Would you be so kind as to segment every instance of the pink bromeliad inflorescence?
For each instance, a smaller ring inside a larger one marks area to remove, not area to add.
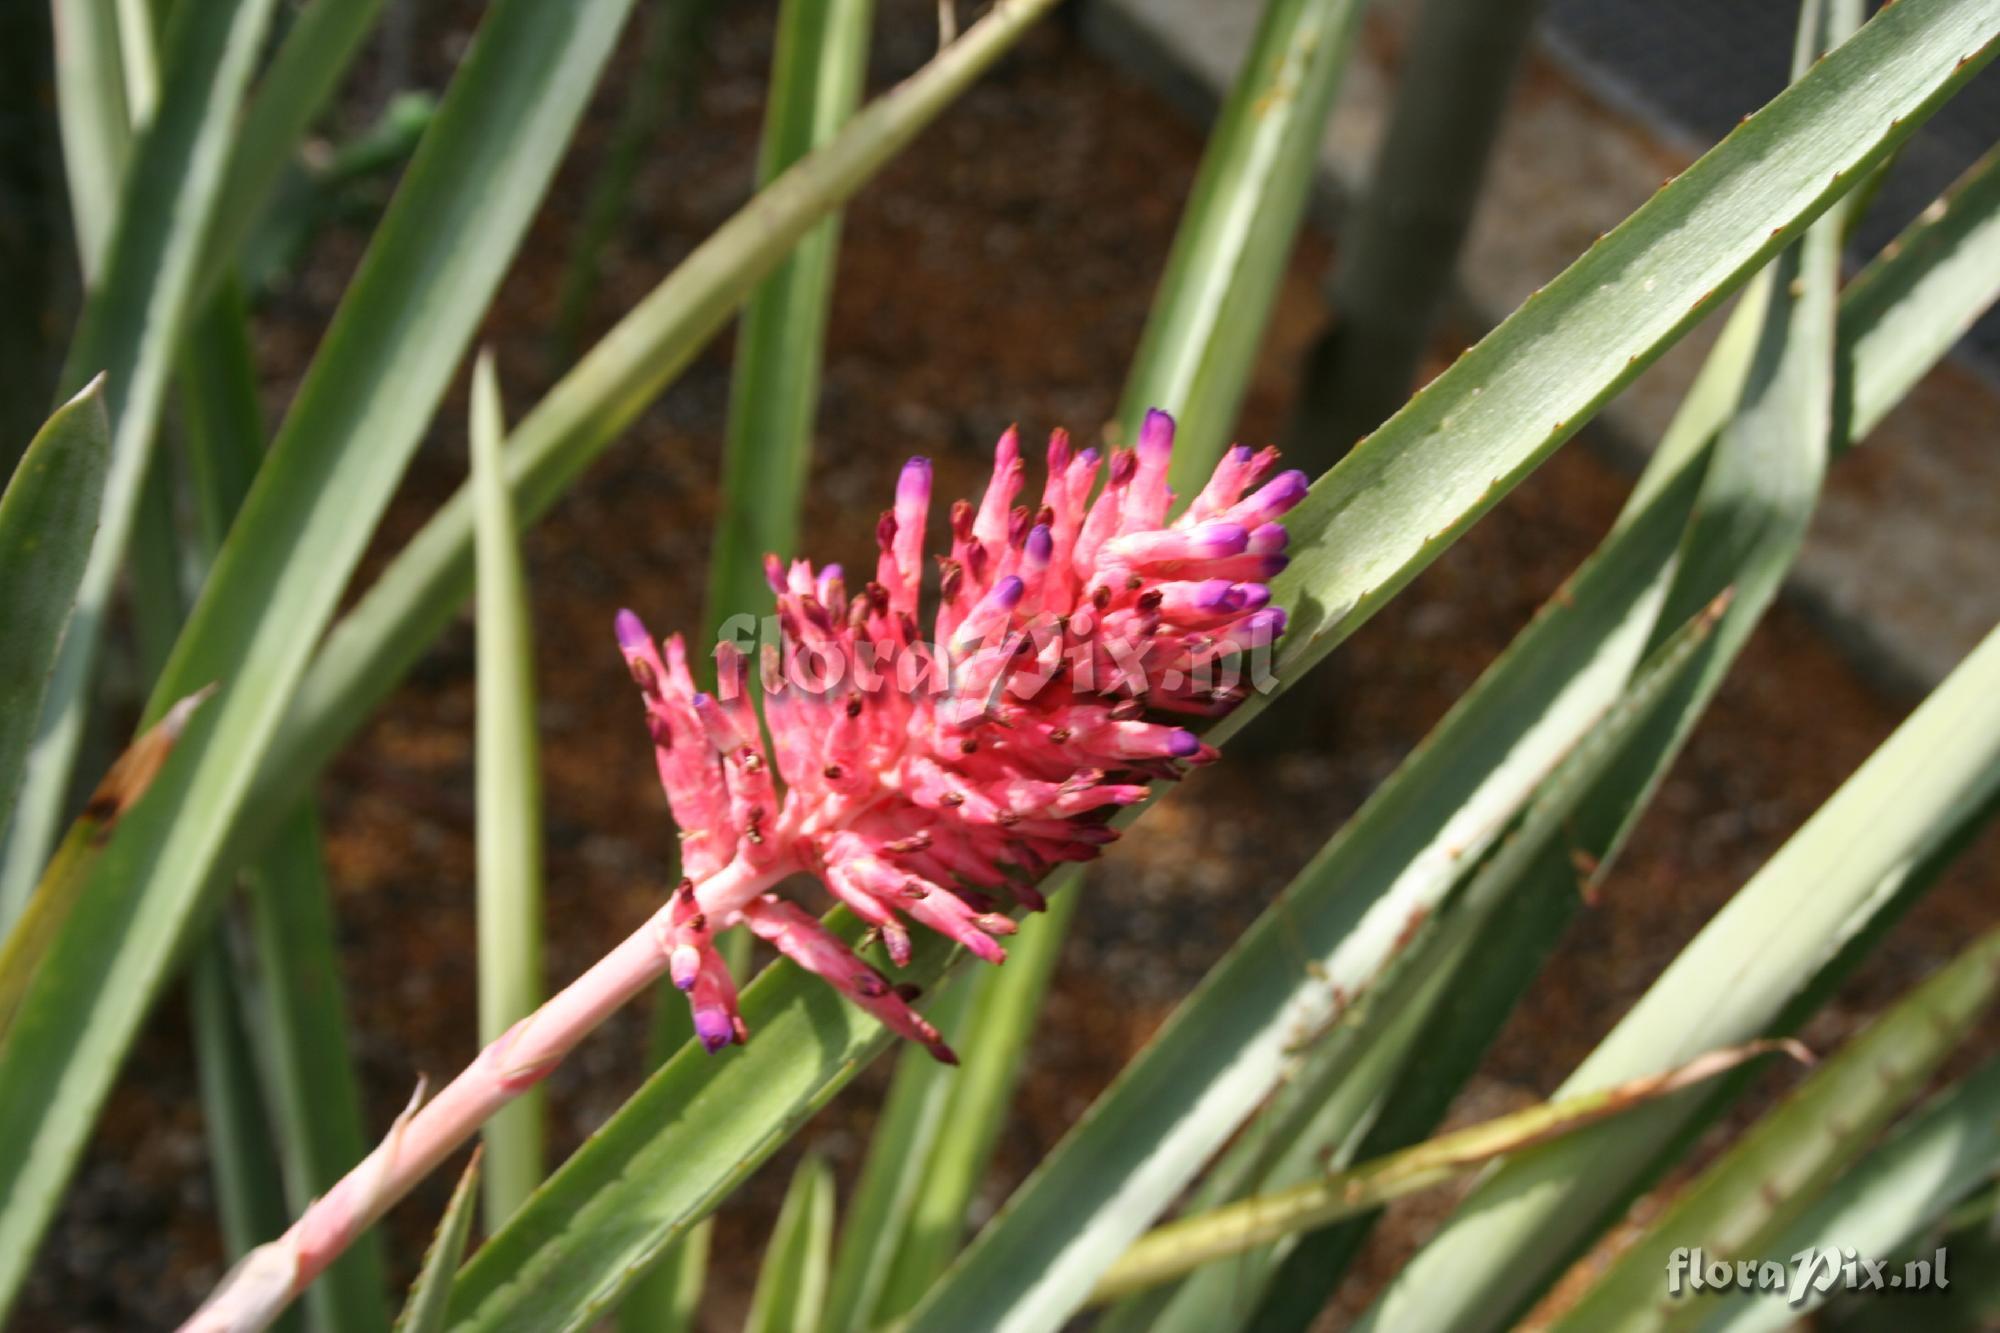
[[[747,1038],[733,980],[714,946],[715,933],[741,923],[890,1027],[955,1063],[936,1030],[910,1007],[913,990],[893,985],[808,911],[769,890],[792,873],[809,873],[874,930],[897,966],[911,954],[905,917],[998,964],[1015,923],[997,908],[996,892],[1031,910],[1044,906],[1033,884],[1058,863],[1092,860],[1117,836],[1109,816],[1215,752],[1171,716],[1220,716],[1244,697],[1240,684],[1216,684],[1219,669],[1245,651],[1268,646],[1285,628],[1266,581],[1285,565],[1286,530],[1276,521],[1305,495],[1307,478],[1294,470],[1265,481],[1278,452],[1230,449],[1184,514],[1169,522],[1173,420],[1149,412],[1134,450],[1112,452],[1105,486],[1093,503],[1101,456],[1054,433],[1039,505],[1018,504],[1025,472],[1015,431],[1001,437],[992,479],[979,505],[952,505],[949,554],[941,557],[933,638],[922,640],[917,619],[932,471],[926,459],[911,459],[879,524],[876,576],[850,598],[839,567],[767,559],[782,642],[765,646],[759,671],[776,772],[748,692],[749,659],[730,641],[717,646],[717,690],[697,689],[680,635],[658,644],[630,610],[618,615],[618,638],[644,699],[662,782],[681,833],[684,879],[662,921],[672,980],[690,997],[697,1036],[710,1051]]]

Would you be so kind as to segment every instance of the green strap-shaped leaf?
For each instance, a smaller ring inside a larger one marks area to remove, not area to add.
[[[2000,985],[2000,931],[1977,940],[1829,1058],[1777,1108],[1767,1114],[1621,1249],[1614,1263],[1563,1316],[1557,1327],[1567,1333],[1614,1329],[1634,1331],[1698,1326],[1708,1309],[1688,1292],[1662,1294],[1662,1282],[1677,1247],[1699,1248],[1721,1261],[1770,1258],[1769,1245],[1909,1101],[1987,1012]]]
[[[223,919],[195,947],[196,982],[219,965],[229,971],[226,997],[237,1009],[226,1015],[199,987],[193,1016],[207,1134],[218,1167],[240,1176],[259,1169],[268,1151],[245,1140],[273,1140],[280,1165],[270,1184],[283,1189],[277,1214],[247,1238],[253,1244],[281,1233],[295,1211],[328,1189],[364,1149],[363,1121],[338,964],[336,929],[315,801],[306,798],[293,808],[243,877],[251,924],[240,950],[230,949]],[[263,429],[247,317],[238,282],[225,280],[187,333],[178,363],[187,464],[196,503],[198,543],[204,568],[214,559],[262,460]],[[342,1332],[387,1328],[386,1273],[379,1233],[364,1235],[307,1291],[302,1310],[312,1328]],[[239,1028],[253,1040],[261,1101],[252,1109],[235,1086]],[[253,1112],[271,1123],[244,1130]]]
[[[403,1310],[395,1325],[397,1333],[442,1333],[447,1327],[446,1314],[451,1278],[460,1265],[472,1228],[476,1182],[480,1171],[480,1151],[475,1151],[462,1173],[450,1199]]]
[[[546,990],[543,975],[542,810],[534,682],[532,625],[511,499],[504,483],[502,404],[491,351],[481,353],[474,372],[470,426],[479,562],[476,785],[477,803],[479,1041],[488,1044],[541,1004]],[[505,1107],[485,1124],[485,1214],[489,1231],[496,1228],[518,1208],[542,1178],[544,1099],[537,1087]]]
[[[1700,1082],[1772,1050],[1776,1043],[1760,1043],[1708,1053],[1683,1067],[1597,1091],[1545,1103],[1454,1132],[1354,1168],[1327,1173],[1281,1192],[1244,1199],[1172,1222],[1144,1236],[1107,1272],[1092,1293],[1093,1303],[1117,1298],[1273,1241],[1288,1234],[1377,1207],[1396,1198],[1436,1186],[1506,1153],[1564,1136]]]
[[[369,1146],[351,1054],[334,919],[317,814],[310,804],[297,807],[245,876],[251,923],[250,1027],[258,1048],[284,1169],[286,1192],[293,1217],[336,1182]],[[387,1322],[385,1262],[380,1235],[362,1235],[303,1296],[311,1326],[331,1333],[384,1328]]]
[[[51,4],[57,98],[66,182],[78,255],[86,284],[94,284],[100,276],[116,216],[130,149],[132,115],[127,103],[121,51],[117,0],[59,0]]]
[[[1836,455],[1858,441],[1956,341],[1960,330],[2000,292],[2000,214],[1990,189],[2000,169],[2000,155],[1990,155],[1868,266],[1843,296],[1837,340]],[[1404,1076],[1379,1110],[1359,1153],[1374,1156],[1423,1137],[1439,1120],[1539,968],[1539,960],[1575,911],[1569,851],[1555,846],[1485,929],[1480,948],[1457,971],[1437,1014],[1412,1041],[1425,1058]],[[1627,508],[1627,520],[1650,504],[1675,459],[1703,446],[1740,397],[1756,331],[1756,311],[1739,307]],[[1254,1316],[1253,1326],[1278,1332],[1308,1327],[1368,1231],[1369,1219],[1360,1219],[1307,1240],[1287,1259]],[[1862,956],[1874,935],[1901,914],[1893,902],[1842,952]],[[1812,992],[1832,985],[1851,968],[1839,958],[1800,996],[1800,1013],[1816,1007]],[[1914,872],[1898,898],[1915,899],[1934,875]],[[1898,329],[1892,345],[1877,330]]]
[[[1293,614],[1277,663],[1282,678],[1315,662],[1378,608],[1693,323],[1785,246],[1993,55],[2000,32],[2000,0],[1899,0],[1649,200],[1437,378],[1321,481],[1291,517],[1293,562],[1272,586]],[[1233,734],[1258,713],[1269,696],[1258,696],[1224,722],[1217,734]]]
[[[595,0],[552,6],[533,0],[500,0],[488,14],[400,188],[242,509],[156,693],[155,708],[184,680],[222,680],[224,689],[155,794],[115,837],[74,919],[32,987],[21,1018],[0,1049],[0,1078],[11,1090],[0,1115],[0,1300],[13,1294],[119,1063],[172,966],[215,876],[230,826],[257,779],[256,765],[293,694],[308,658],[549,180],[629,7],[629,0]]]
[[[1890,1137],[1816,1200],[1764,1248],[1781,1262],[1810,1247],[1827,1252],[1849,1248],[1864,1256],[1883,1257],[1920,1240],[1931,1226],[2000,1168],[2000,1058],[1994,1058],[1928,1101],[1894,1130]],[[1709,1301],[1700,1326],[1708,1333],[1778,1333],[1823,1304],[1828,1293],[1813,1289],[1796,1305],[1763,1293],[1727,1293]],[[1954,1280],[1991,1278],[1982,1263],[1992,1252],[1981,1255],[1950,1246]],[[1912,1311],[1927,1329],[1937,1327],[1933,1311]],[[1891,1292],[1897,1302],[1916,1299],[1912,1294]],[[1986,1216],[1975,1219],[1992,1228],[1991,1201]]]
[[[226,1254],[233,1261],[287,1226],[290,1220],[276,1148],[271,1138],[254,1049],[242,1022],[243,1007],[226,939],[219,932],[198,951],[189,968],[191,1023],[197,1031],[202,1108],[209,1144],[210,1165]],[[287,1327],[298,1328],[301,1316],[288,1311]]]
[[[2000,777],[2000,632],[1988,638],[1711,921],[1563,1086],[1568,1091],[1603,1086],[1674,1060],[1698,1044],[1748,1039],[1775,1025],[1796,992],[1811,982],[1936,846],[1958,835],[1967,819],[1984,811]],[[1684,1133],[1704,1103],[1679,1098],[1642,1111],[1615,1135],[1593,1133],[1512,1159],[1489,1178],[1379,1300],[1366,1321],[1379,1329],[1449,1317],[1475,1327],[1503,1320],[1644,1180],[1664,1147]],[[1447,1294],[1420,1284],[1449,1263],[1462,1264],[1460,1286]],[[1525,1270],[1518,1279],[1498,1271],[1510,1260]]]
[[[1326,123],[1353,45],[1365,0],[1267,0],[1259,26],[1208,142],[1118,412],[1126,440],[1136,439],[1140,419],[1149,408],[1165,409],[1177,418],[1173,484],[1182,497],[1192,497],[1227,444],[1305,208]]]
[[[920,1061],[900,1056],[876,1122],[861,1175],[842,1219],[822,1329],[827,1333],[864,1333],[878,1324],[876,1313],[925,1179],[932,1151],[942,1131],[959,1072],[924,1053]],[[963,973],[949,980],[924,1013],[948,1042],[957,1042],[982,973]]]
[[[744,1333],[817,1333],[824,1304],[834,1221],[834,1182],[831,1168],[823,1158],[809,1153],[796,1169],[766,1248]]]
[[[839,240],[840,215],[837,209],[800,238],[789,256],[759,287],[743,311],[731,388],[728,438],[723,461],[721,511],[711,554],[707,617],[712,630],[732,615],[771,615],[774,606],[761,564],[767,552],[789,559],[796,554],[798,518],[810,460],[824,340]],[[874,0],[789,0],[781,9],[757,178],[761,189],[814,150],[829,143],[854,112],[866,70]]]
[[[66,815],[63,804],[77,756],[103,624],[119,573],[124,567],[178,336],[192,314],[201,239],[213,210],[243,97],[275,0],[189,0],[177,6],[165,37],[165,97],[132,149],[100,279],[89,294],[63,373],[70,392],[103,373],[113,433],[97,537],[78,589],[76,610],[52,674],[32,763],[28,797],[16,811],[0,881],[0,899],[16,902],[38,876]],[[170,702],[207,681],[157,699],[153,718]]]
[[[1938,359],[1937,347],[1956,344],[2000,286],[2000,148],[1995,148],[1970,167],[1950,192],[1925,212],[1851,283],[1843,299],[1843,327],[1850,310],[1867,333],[1851,345],[1852,374],[1844,379],[1836,407],[1842,435],[1857,438],[1871,430],[1907,390],[1901,386],[1915,381]]]
[[[960,1067],[949,1076],[950,1088],[941,1131],[922,1165],[920,1180],[871,1328],[889,1324],[912,1308],[961,1247],[968,1229],[968,1211],[985,1177],[1057,962],[1084,885],[1082,873],[1072,872],[1050,891],[1047,911],[1029,917],[1009,943],[1005,966],[982,969],[958,981],[972,990],[969,1014],[961,1032],[949,1035],[963,1051]],[[918,1054],[914,1047],[902,1056],[906,1061]]]
[[[203,241],[199,292],[205,300],[221,285],[298,144],[328,100],[370,32],[385,0],[309,0],[293,19],[261,79],[248,108],[221,186],[220,202]]]
[[[111,441],[102,378],[94,380],[38,430],[0,497],[0,667],[0,822],[13,810],[36,721],[96,532]],[[0,909],[0,932],[8,924],[9,914]]]

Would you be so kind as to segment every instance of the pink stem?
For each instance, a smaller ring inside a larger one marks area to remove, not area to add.
[[[247,1254],[182,1328],[181,1333],[251,1333],[265,1328],[360,1235],[503,1107],[547,1076],[576,1045],[616,1010],[658,981],[668,968],[672,936],[670,902],[571,984],[497,1038],[430,1101],[399,1118],[382,1142],[323,1196],[312,1203],[285,1234]],[[790,865],[753,868],[737,860],[696,888],[705,905],[743,903],[791,872]]]

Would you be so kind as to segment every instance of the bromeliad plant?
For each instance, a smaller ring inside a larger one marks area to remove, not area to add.
[[[1113,452],[1103,492],[1089,502],[1101,458],[1054,434],[1040,507],[1015,506],[1024,471],[1015,434],[1005,434],[981,504],[955,503],[930,644],[916,631],[931,464],[912,459],[880,524],[878,575],[849,604],[839,567],[768,561],[783,637],[765,658],[762,723],[750,702],[748,659],[732,642],[718,646],[718,690],[696,690],[679,634],[658,645],[631,612],[620,613],[617,636],[645,704],[662,780],[680,828],[685,879],[655,916],[561,993],[502,1033],[465,1072],[403,1118],[383,1143],[274,1242],[256,1249],[190,1325],[218,1330],[263,1326],[387,1209],[506,1104],[536,1086],[593,1027],[665,974],[690,997],[695,1036],[710,1053],[749,1036],[716,935],[740,925],[946,1064],[958,1062],[937,1031],[911,1008],[914,991],[896,987],[808,911],[770,890],[794,874],[810,873],[879,934],[893,962],[908,964],[912,946],[899,912],[996,965],[1006,956],[993,937],[1016,929],[985,894],[1003,889],[1028,908],[1046,906],[1032,884],[1059,863],[1091,860],[1116,836],[1102,817],[1147,795],[1147,783],[1216,757],[1192,732],[1147,713],[1223,714],[1244,696],[1216,672],[1271,644],[1284,625],[1262,580],[1284,567],[1285,530],[1276,521],[1305,494],[1304,475],[1286,472],[1255,489],[1277,453],[1232,449],[1184,515],[1169,525],[1172,420],[1149,413],[1135,450]]]
[[[1794,85],[1594,246],[1313,484],[1228,439],[1362,7],[1358,0],[1271,0],[1210,144],[1127,389],[1122,452],[1051,446],[1038,500],[1010,432],[981,503],[952,508],[924,634],[928,466],[904,468],[872,580],[801,562],[744,560],[758,537],[792,554],[841,205],[1054,3],[1001,0],[911,79],[856,112],[872,6],[784,0],[758,192],[509,430],[490,361],[474,376],[473,475],[344,617],[339,596],[493,294],[633,4],[496,0],[419,145],[295,401],[265,449],[243,287],[250,224],[378,12],[378,0],[309,0],[264,63],[270,0],[174,0],[159,33],[99,0],[54,0],[64,155],[89,298],[56,412],[0,497],[0,797],[14,802],[0,892],[0,1305],[15,1298],[121,1060],[150,1008],[185,967],[225,1237],[241,1263],[192,1326],[259,1328],[299,1295],[315,1329],[386,1328],[376,1218],[480,1130],[486,1239],[475,1247],[469,1167],[405,1310],[406,1328],[689,1328],[705,1271],[705,1217],[896,1034],[911,1038],[835,1243],[833,1179],[816,1157],[796,1175],[751,1306],[755,1329],[1054,1328],[1093,1302],[1109,1329],[1305,1328],[1326,1302],[1382,1201],[1505,1158],[1366,1316],[1369,1327],[1498,1328],[1540,1300],[1943,868],[2000,799],[2000,637],[1981,646],[1737,896],[1544,1108],[1437,1139],[1430,1136],[1580,900],[1595,885],[1794,560],[1826,466],[1865,436],[2000,290],[2000,163],[1990,158],[1843,291],[1837,255],[1857,190],[1995,52],[2000,0],[1900,0],[1864,24],[1853,0],[1803,3]],[[1248,932],[972,1243],[963,1233],[1075,896],[1074,879],[1153,791],[1279,697],[1680,335],[1740,289],[1727,329],[1601,550]],[[776,629],[757,652],[726,638],[714,669],[621,615],[616,640],[635,676],[682,842],[682,887],[596,966],[542,1002],[529,626],[515,541],[743,305],[711,625],[774,605]],[[364,1151],[310,781],[476,589],[480,627],[480,1057]],[[1584,1291],[1572,1323],[1758,1325],[1769,1310],[1659,1302],[1653,1257],[1686,1244],[1737,1257],[1798,1243],[1910,1244],[2000,1168],[2000,1085],[1986,1069],[1872,1145],[1993,999],[1990,934],[1808,1078]],[[535,1087],[584,1033],[661,977],[688,995],[660,1012],[661,1070],[545,1181]],[[129,569],[151,732],[81,812],[66,808],[114,589]],[[1396,117],[1434,126],[1459,89],[1409,86]],[[803,872],[841,904],[822,919],[777,890]],[[737,995],[745,933],[785,955]],[[186,475],[154,444],[178,386]],[[1452,0],[1428,0],[1420,41],[1450,42]],[[219,931],[215,910],[240,884],[243,931]],[[954,975],[964,953],[1005,965]]]

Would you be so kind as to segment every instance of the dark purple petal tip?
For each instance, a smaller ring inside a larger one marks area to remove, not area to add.
[[[1184,759],[1189,758],[1199,752],[1201,745],[1199,738],[1191,731],[1176,727],[1169,737],[1167,743],[1168,752],[1173,758]]]
[[[1264,488],[1274,506],[1280,507],[1280,512],[1287,510],[1303,499],[1310,489],[1310,480],[1305,472],[1295,469],[1286,471],[1275,478]]]
[[[645,651],[650,645],[650,635],[637,615],[629,609],[620,609],[616,615],[615,626],[617,637],[622,647],[629,651]]]
[[[1199,586],[1195,599],[1197,606],[1206,611],[1219,611],[1231,609],[1230,604],[1236,585],[1226,579],[1216,578],[1203,581]]]
[[[728,1016],[717,1009],[703,1009],[694,1013],[694,1026],[696,1035],[707,1052],[713,1054],[732,1042],[734,1035],[733,1026]]]

